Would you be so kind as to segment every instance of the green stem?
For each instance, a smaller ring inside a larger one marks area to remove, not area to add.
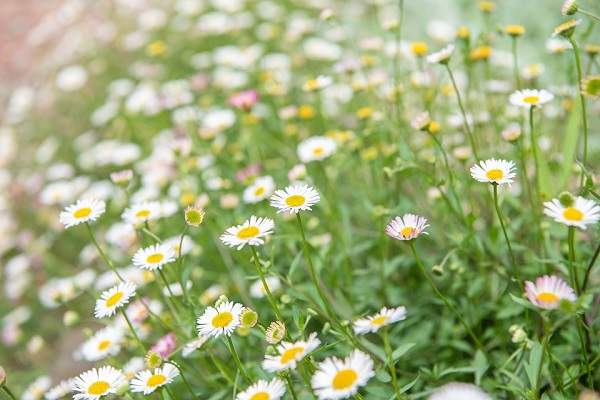
[[[447,62],[445,66],[447,70],[457,97],[457,101],[462,115],[464,128],[468,136],[471,147],[474,155],[477,160],[479,160],[479,158],[476,147],[474,136],[469,124],[464,106],[461,97],[459,90],[457,85],[452,71]]]
[[[252,251],[254,262],[255,267],[261,281],[267,297],[273,309],[277,319],[283,322],[283,318],[276,301],[273,296],[267,283],[259,261],[258,255],[254,247],[255,246],[249,246]]]
[[[600,254],[600,243],[599,243],[593,255],[587,268],[582,287],[582,291],[585,291],[588,283],[589,281],[589,277],[592,269],[597,259]]]
[[[179,276],[179,280],[185,300],[187,304],[192,305],[188,293],[183,277],[183,262],[182,251],[183,241],[186,234],[189,228],[190,227],[186,224],[182,233],[180,237],[178,251],[178,264],[177,271]]]
[[[579,48],[576,41],[573,37],[569,37],[569,40],[572,46],[575,58],[576,65],[577,75],[578,80],[576,85],[578,90],[580,101],[582,114],[583,130],[583,150],[582,163],[585,168],[587,163],[588,143],[588,125],[586,107],[586,100],[584,95],[580,87],[582,79],[582,71]],[[580,186],[584,185],[583,184],[583,169],[582,172],[582,177]]]
[[[191,386],[187,380],[183,372],[183,371],[179,365],[171,361],[166,361],[166,363],[168,363],[176,367],[179,372],[181,376],[185,386],[192,396],[194,398],[198,399],[198,397],[193,391]]]
[[[393,354],[392,348],[390,344],[388,329],[389,328],[385,327],[383,329],[382,335],[384,346],[385,351],[387,356],[387,361],[392,380],[392,385],[395,393],[398,400],[402,398],[402,394],[400,392],[397,379],[397,375],[395,365],[392,354]]]
[[[600,21],[600,16],[598,16],[589,11],[579,8],[578,7],[578,12],[580,12],[580,13],[588,16],[592,18],[598,20],[596,21]]]
[[[293,400],[297,400],[298,398],[294,389],[293,384],[291,380],[290,376],[287,372],[285,375],[285,380],[287,384],[289,391]]]
[[[574,242],[575,238],[575,227],[569,225],[568,230],[568,235],[569,257],[569,272],[571,283],[577,294],[579,297],[581,294],[581,290],[579,284],[578,273],[576,265],[575,254]]]
[[[15,396],[6,385],[1,385],[2,388],[9,397],[10,398],[13,400],[17,400]]]
[[[121,282],[126,282],[118,272],[113,263],[100,246],[97,241],[89,223],[85,222],[88,232],[92,241],[99,253],[101,257],[104,261],[109,267],[116,275]]]
[[[482,348],[482,344],[474,333],[461,314],[451,302],[440,292],[435,283],[425,268],[418,256],[413,240],[410,240],[409,244],[416,262],[418,266],[425,278],[428,283],[434,292],[442,301],[456,316],[467,331],[469,335],[478,348]]]
[[[530,106],[529,111],[529,122],[531,143],[534,159],[536,170],[535,183],[536,181],[536,191],[538,196],[538,200],[542,198],[540,186],[540,165],[539,150],[537,140],[534,127],[534,114],[535,106]]]
[[[159,285],[159,289],[161,294],[163,298],[167,304],[171,313],[175,319],[179,327],[183,326],[182,325],[179,316],[175,307],[174,298],[173,292],[172,292],[164,274],[160,267],[157,271],[170,296],[171,297],[167,297],[164,293],[160,284]]]
[[[512,43],[513,65],[515,82],[518,90],[522,89],[521,88],[521,84],[519,70],[518,64],[517,47],[517,38],[516,36],[512,36]]]
[[[512,271],[517,280],[520,281],[520,275],[517,266],[515,257],[512,248],[510,240],[508,236],[506,228],[499,205],[498,198],[498,184],[493,183],[493,193],[495,209],[502,229],[503,233],[509,252],[511,261]]]
[[[120,310],[131,332],[140,348],[146,353],[147,349],[139,337],[132,324],[126,313],[125,309],[124,308],[120,308]]]
[[[540,394],[540,389],[541,377],[546,353],[548,349],[550,336],[548,332],[546,332],[546,328],[544,328],[545,332],[542,342],[542,352],[539,367],[537,373],[536,384],[534,389],[534,393],[535,399],[539,400],[541,399]],[[545,326],[545,321],[544,324]]]
[[[243,366],[230,336],[226,336],[226,338],[229,350],[234,359],[236,365],[239,371],[245,378],[248,382],[252,382],[252,381],[247,372]]]
[[[210,356],[211,360],[215,365],[227,382],[233,386],[235,383],[233,379],[225,369],[217,357],[209,350],[208,349],[209,358]]]

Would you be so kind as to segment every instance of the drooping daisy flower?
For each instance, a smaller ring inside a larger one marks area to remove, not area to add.
[[[563,205],[559,199],[553,199],[550,201],[544,203],[544,214],[554,219],[554,221],[564,224],[564,225],[577,227],[585,230],[587,225],[592,225],[596,223],[600,220],[600,206],[594,201],[579,196],[574,198],[571,205],[567,206]]]
[[[297,362],[301,361],[305,356],[317,348],[321,343],[316,333],[311,333],[306,341],[298,341],[293,343],[289,342],[283,342],[277,346],[277,355],[265,355],[265,359],[263,362],[263,368],[272,373],[288,369],[295,369]]]
[[[509,98],[510,103],[515,106],[527,108],[538,107],[550,101],[554,98],[553,94],[545,90],[529,89],[522,89],[524,90],[519,90],[511,94]]]
[[[119,353],[124,338],[124,334],[122,330],[114,327],[109,326],[98,331],[84,343],[81,350],[83,357],[86,361],[97,361],[105,358],[109,356],[113,356]]]
[[[565,0],[562,5],[561,8],[561,14],[565,16],[571,15],[575,14],[578,10],[578,6],[576,0]]]
[[[285,393],[286,389],[284,382],[277,378],[275,378],[270,381],[263,380],[259,380],[242,392],[237,395],[236,400],[278,400],[282,398]]]
[[[240,316],[244,308],[242,304],[231,302],[224,302],[215,307],[209,306],[197,320],[197,327],[199,335],[213,336],[217,337],[224,334],[229,337],[240,324]]]
[[[474,164],[470,170],[471,176],[476,180],[480,182],[500,185],[505,184],[511,184],[516,174],[516,167],[514,162],[498,159],[493,159],[493,158]]]
[[[242,249],[246,244],[254,246],[262,245],[265,242],[263,238],[271,234],[274,227],[274,223],[272,219],[252,216],[242,224],[228,228],[220,237],[221,241],[228,246],[233,247],[237,247],[237,250]]]
[[[71,393],[71,389],[72,379],[66,379],[68,380],[63,380],[57,385],[52,388],[46,392],[44,396],[45,400],[57,400],[61,399],[65,397]]]
[[[244,190],[243,194],[243,198],[244,202],[252,204],[257,203],[263,200],[271,195],[275,189],[275,182],[271,176],[262,176],[264,177],[259,177],[249,186]]]
[[[354,332],[357,334],[364,334],[378,331],[381,327],[386,326],[406,318],[406,308],[403,306],[393,308],[389,308],[383,307],[379,312],[374,315],[359,319],[354,322]]]
[[[176,258],[175,252],[171,246],[160,243],[145,248],[139,249],[134,255],[132,261],[135,266],[145,269],[152,270],[160,269],[166,264],[173,262]]]
[[[178,369],[173,365],[169,363],[165,363],[162,367],[151,370],[144,370],[137,373],[134,379],[131,380],[130,384],[132,392],[142,392],[145,396],[153,392],[158,388],[171,383],[179,374]]]
[[[435,64],[444,64],[448,62],[453,53],[455,48],[454,44],[449,44],[437,52],[432,53],[428,55],[426,59],[428,63]]]
[[[328,358],[321,362],[311,380],[312,387],[319,400],[334,400],[347,398],[357,393],[359,387],[366,385],[369,379],[374,376],[373,365],[372,359],[367,355],[359,350],[354,350],[344,359],[333,357]]]
[[[490,396],[477,386],[471,384],[456,382],[451,382],[440,387],[433,392],[428,398],[428,400],[492,400],[492,397]]]
[[[297,213],[301,211],[310,211],[312,206],[316,204],[321,200],[319,194],[314,188],[304,184],[298,184],[296,185],[289,186],[282,190],[276,190],[270,200],[270,205],[278,209],[278,213],[286,212],[293,213]]]
[[[79,200],[73,205],[68,206],[60,213],[59,218],[60,222],[67,228],[78,225],[85,222],[92,222],[94,221],[105,212],[105,203],[102,201],[93,199],[87,200]]]
[[[281,321],[272,321],[265,332],[265,338],[268,343],[272,344],[276,344],[280,342],[284,338],[286,333],[286,329],[285,324]]]
[[[571,37],[574,33],[575,29],[582,21],[581,19],[572,20],[574,19],[562,23],[554,29],[553,36],[561,36],[567,38]]]
[[[128,303],[131,297],[135,295],[136,286],[130,282],[123,282],[114,287],[103,292],[100,297],[96,302],[94,316],[97,318],[102,318],[114,315],[117,309]]]
[[[563,280],[556,276],[551,276],[545,275],[536,279],[535,284],[530,281],[525,281],[525,293],[529,300],[535,305],[544,309],[555,309],[558,307],[561,300],[576,301],[576,296],[574,290]]]
[[[146,202],[138,204],[134,204],[132,207],[125,210],[122,215],[122,218],[127,222],[135,225],[159,218],[161,214],[161,204],[156,201],[151,202]]]
[[[261,280],[259,278],[251,285],[250,290],[250,295],[255,298],[262,298],[266,296],[266,292]],[[274,293],[280,289],[281,283],[278,277],[274,276],[271,276],[264,278],[271,293]]]
[[[96,400],[107,395],[116,393],[118,388],[125,383],[122,372],[111,366],[104,366],[98,369],[94,368],[85,372],[73,379],[71,389],[74,394],[73,396],[74,400]]]
[[[427,234],[424,230],[429,226],[426,218],[412,214],[405,214],[403,217],[397,216],[388,223],[385,230],[387,235],[398,240],[411,240],[416,238],[422,234]]]
[[[337,146],[335,141],[331,138],[320,136],[313,136],[300,143],[297,150],[300,160],[304,163],[313,161],[322,160],[332,155],[335,151]]]

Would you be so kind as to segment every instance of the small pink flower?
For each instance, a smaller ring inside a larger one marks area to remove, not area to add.
[[[544,309],[557,309],[561,300],[575,301],[577,298],[573,290],[565,281],[558,277],[545,275],[536,279],[535,284],[530,281],[525,281],[525,293],[528,299],[535,305]]]
[[[234,107],[242,110],[247,111],[251,110],[258,100],[258,92],[255,90],[247,90],[240,92],[236,93],[229,98],[229,104]]]
[[[165,359],[169,357],[169,355],[173,353],[177,346],[175,333],[172,332],[164,336],[159,339],[150,350],[156,353]]]
[[[259,175],[261,171],[261,167],[260,164],[252,164],[240,170],[239,169],[235,174],[236,181],[247,184]]]

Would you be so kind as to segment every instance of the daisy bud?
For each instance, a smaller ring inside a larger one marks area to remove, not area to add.
[[[258,314],[253,310],[249,308],[245,308],[241,315],[240,320],[243,329],[244,328],[251,328],[255,326],[258,320]]]
[[[565,191],[559,194],[558,198],[561,204],[565,207],[569,207],[573,205],[575,201],[575,200],[574,196],[570,193]]]
[[[527,333],[520,327],[518,327],[518,328],[513,331],[515,332],[512,332],[512,336],[511,341],[514,343],[522,343],[526,341],[527,339]]]
[[[133,176],[133,171],[129,169],[125,170],[124,170],[111,173],[110,176],[112,182],[120,186],[125,186],[129,183]]]
[[[152,351],[149,351],[145,358],[146,365],[148,369],[152,369],[157,368],[161,366],[163,361],[162,357],[157,353]]]
[[[503,139],[509,142],[514,142],[520,138],[521,134],[521,130],[519,125],[517,124],[512,124],[507,127],[501,132],[501,135]]]
[[[190,206],[186,208],[184,215],[186,224],[193,227],[197,227],[202,224],[205,214],[205,213],[199,206],[193,205],[195,206]]]
[[[583,79],[581,83],[581,90],[583,94],[589,97],[596,97],[600,96],[600,75],[593,76],[588,76]]]
[[[220,295],[218,299],[216,301],[214,306],[217,307],[222,304],[229,302],[229,299],[224,295]]]
[[[0,367],[0,386],[3,386],[5,384],[6,380],[6,373],[3,367],[1,365]]]
[[[432,267],[432,271],[435,275],[440,277],[443,276],[444,272],[444,269],[442,265],[437,264]]]
[[[574,15],[578,10],[578,6],[576,0],[565,0],[562,5],[561,9],[561,13],[565,16],[567,16]]]
[[[80,317],[78,313],[72,310],[69,310],[64,313],[63,318],[63,324],[67,327],[71,327],[75,325],[80,321]]]
[[[279,321],[275,321],[270,324],[265,333],[266,341],[271,344],[276,344],[280,342],[285,336],[286,328],[283,322]]]
[[[251,330],[251,328],[249,327],[241,326],[237,328],[236,333],[240,336],[245,337],[249,335]]]

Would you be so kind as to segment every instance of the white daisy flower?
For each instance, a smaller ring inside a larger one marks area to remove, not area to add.
[[[84,199],[85,200],[78,200],[75,204],[68,206],[60,213],[59,218],[60,222],[67,228],[78,225],[85,222],[92,222],[94,221],[105,212],[105,203],[100,200],[92,199],[88,200]]]
[[[333,357],[328,358],[321,362],[311,380],[312,387],[319,400],[334,400],[347,398],[357,393],[359,388],[367,383],[370,378],[374,376],[373,365],[372,359],[366,354],[358,350],[354,350],[344,359]]]
[[[62,380],[58,385],[56,385],[46,392],[44,396],[45,400],[58,400],[65,397],[71,393],[71,389],[72,379]]]
[[[109,326],[98,331],[83,344],[81,351],[85,360],[88,361],[97,361],[105,358],[109,356],[113,356],[118,354],[121,348],[121,345],[124,339],[124,334],[122,330],[114,327]]]
[[[525,293],[529,300],[535,305],[544,309],[556,309],[559,305],[560,301],[564,299],[572,302],[576,300],[576,296],[573,290],[565,281],[558,277],[545,275],[536,279],[535,284],[530,281],[525,281]]]
[[[118,388],[126,382],[121,371],[111,366],[104,366],[98,369],[94,368],[83,373],[73,379],[71,387],[72,392],[76,392],[73,395],[74,400],[97,400],[104,396],[116,393]]]
[[[103,292],[100,297],[96,302],[94,316],[97,318],[102,318],[114,315],[117,309],[128,303],[131,297],[135,296],[136,286],[130,282],[122,282],[116,286]]]
[[[240,324],[240,316],[245,307],[241,304],[232,302],[224,302],[215,307],[209,306],[197,320],[197,327],[199,335],[213,336],[217,337],[223,334],[230,336]]]
[[[21,396],[21,400],[37,400],[42,399],[45,392],[49,389],[51,385],[51,381],[50,377],[44,375],[39,377],[28,386],[25,390]]]
[[[314,136],[305,140],[298,145],[297,153],[301,161],[305,163],[318,160],[322,160],[328,157],[334,153],[337,147],[336,143],[333,139],[321,136]]]
[[[403,306],[393,308],[389,308],[383,307],[379,312],[374,315],[359,319],[354,322],[354,332],[357,334],[364,334],[378,331],[381,327],[389,325],[398,321],[406,319],[406,308]]]
[[[557,199],[553,199],[550,201],[544,203],[544,214],[552,218],[557,222],[561,223],[568,226],[574,226],[585,230],[587,225],[596,224],[600,218],[600,206],[594,201],[579,196],[574,199],[573,205],[566,207]]]
[[[548,91],[544,90],[530,89],[522,89],[524,90],[519,90],[511,94],[509,98],[510,103],[516,106],[521,107],[528,108],[533,107],[540,106],[550,101],[554,98],[554,95]]]
[[[428,233],[423,231],[430,225],[427,223],[427,219],[421,216],[410,214],[406,214],[401,217],[397,216],[391,220],[386,227],[385,231],[387,235],[398,240],[411,240],[416,238],[422,234],[426,234]]]
[[[319,194],[314,187],[303,184],[298,184],[289,186],[282,190],[276,190],[270,200],[270,205],[278,209],[277,213],[287,212],[296,214],[301,211],[310,211],[312,206],[316,204],[321,200]]]
[[[307,80],[302,87],[303,91],[309,92],[319,90],[324,88],[330,85],[333,81],[332,77],[326,76],[321,75],[316,78]]]
[[[278,400],[282,398],[285,393],[286,389],[284,382],[277,378],[275,378],[270,381],[263,380],[259,380],[242,392],[238,393],[235,400]]]
[[[228,228],[220,237],[221,241],[228,246],[233,247],[237,247],[237,250],[242,249],[246,244],[254,246],[262,245],[264,242],[263,238],[272,233],[274,227],[274,223],[272,219],[252,216],[242,224]]]
[[[255,298],[262,298],[266,296],[265,288],[260,279],[257,279],[250,287],[250,295]],[[274,276],[265,277],[265,280],[269,289],[271,293],[275,293],[277,291],[281,288],[281,283],[278,277]]]
[[[306,341],[301,340],[293,343],[289,342],[283,342],[277,346],[277,355],[266,355],[262,365],[265,370],[272,373],[288,369],[295,369],[297,362],[301,361],[305,356],[315,350],[321,343],[316,333],[311,333]]]
[[[449,60],[453,53],[455,49],[454,44],[450,43],[439,51],[429,54],[426,59],[428,63],[435,64],[445,63]]]
[[[272,194],[275,189],[275,182],[271,176],[264,176],[256,178],[254,182],[244,190],[243,195],[243,199],[245,203],[253,204],[261,201],[268,197]]]
[[[428,398],[428,400],[492,400],[492,397],[490,396],[477,386],[471,384],[456,382],[452,382],[442,386],[434,391]]]
[[[144,370],[137,373],[134,379],[131,380],[130,385],[132,392],[142,392],[145,396],[153,392],[158,388],[172,382],[179,374],[178,369],[173,365],[169,363],[165,363],[162,367],[151,370]]]
[[[132,261],[134,265],[140,268],[150,270],[154,270],[162,268],[164,265],[175,261],[176,255],[171,245],[162,243],[158,243],[145,248],[140,249],[133,255]]]
[[[132,357],[128,362],[123,365],[123,373],[126,380],[129,381],[134,378],[137,373],[142,370],[146,367],[145,361],[143,357]]]
[[[484,160],[480,161],[472,166],[470,170],[471,176],[476,180],[480,182],[500,185],[505,184],[511,184],[516,174],[516,167],[514,162],[498,159],[492,159]]]
[[[161,204],[155,200],[151,202],[147,202],[136,204],[129,208],[128,208],[123,212],[122,217],[125,221],[131,224],[135,225],[143,223],[147,221],[156,219],[161,216]]]

